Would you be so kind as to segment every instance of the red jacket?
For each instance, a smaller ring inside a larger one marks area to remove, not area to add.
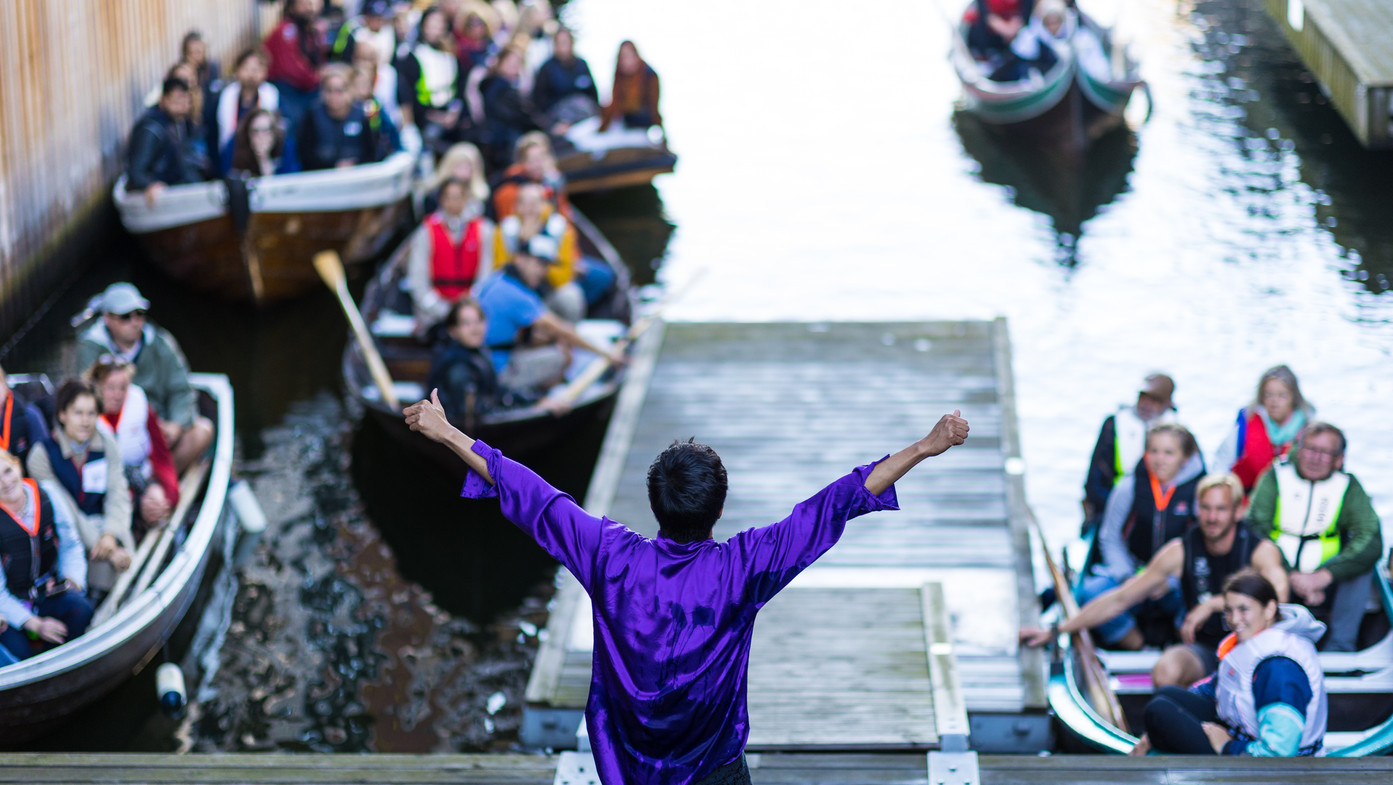
[[[267,36],[264,45],[270,56],[270,62],[267,73],[269,82],[285,82],[299,90],[309,92],[317,90],[319,85],[318,68],[319,56],[312,58],[306,51],[318,53],[318,44],[311,42],[308,48],[303,46],[301,40],[302,32],[293,19],[285,18]]]

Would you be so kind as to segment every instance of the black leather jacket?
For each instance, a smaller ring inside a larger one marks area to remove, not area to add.
[[[149,108],[137,122],[131,134],[128,149],[127,188],[132,191],[141,190],[156,182],[172,185],[200,182],[204,177],[194,162],[190,144],[193,134],[192,125],[187,121],[177,121],[158,106]]]

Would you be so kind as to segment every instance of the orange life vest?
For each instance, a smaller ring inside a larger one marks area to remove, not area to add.
[[[481,255],[481,219],[476,218],[468,223],[459,244],[455,244],[439,215],[431,215],[425,222],[431,232],[432,246],[432,285],[445,300],[453,301],[468,293],[478,274]]]

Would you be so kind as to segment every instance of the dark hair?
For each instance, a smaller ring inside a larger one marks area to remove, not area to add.
[[[181,42],[180,53],[182,57],[186,55],[189,44],[195,41],[203,41],[205,37],[197,30],[190,30],[183,38]]]
[[[98,412],[101,413],[101,399],[91,383],[79,378],[69,378],[62,383],[55,394],[55,416],[59,413],[66,411],[76,399],[83,395],[90,395],[94,400]]]
[[[444,11],[437,5],[432,5],[424,10],[418,20],[417,29],[417,40],[429,44],[423,37],[425,24],[433,15],[441,15],[444,19]],[[442,51],[453,52],[453,40],[450,34],[451,20],[445,18],[446,30],[438,44]]]
[[[1179,440],[1183,455],[1187,458],[1191,457],[1197,453],[1198,449],[1197,443],[1192,433],[1185,427],[1176,423],[1161,423],[1149,429],[1146,436],[1145,444],[1149,447],[1151,436],[1164,433],[1173,435]]]
[[[263,64],[269,64],[269,53],[262,46],[254,46],[243,50],[237,56],[234,62],[233,71],[239,70],[246,61],[254,57],[262,60]]]
[[[727,472],[714,449],[691,438],[686,441],[676,440],[653,461],[648,470],[647,485],[650,504],[659,525],[661,535],[680,543],[692,542],[708,538],[722,511],[727,493]]]
[[[1228,576],[1223,585],[1223,593],[1235,593],[1250,597],[1264,607],[1271,602],[1278,602],[1276,590],[1270,582],[1258,572],[1251,568],[1246,568]]]
[[[1343,455],[1346,449],[1347,443],[1346,438],[1341,429],[1325,421],[1314,421],[1307,424],[1301,433],[1298,442],[1298,446],[1304,445],[1309,437],[1330,433],[1336,436],[1338,444],[1338,454]]]
[[[463,191],[467,199],[471,193],[470,184],[459,178],[451,176],[444,179],[439,185],[436,191],[437,202],[441,199],[446,189],[453,186],[458,187]]]
[[[484,311],[477,299],[469,296],[465,296],[453,303],[450,307],[445,320],[446,328],[458,326],[459,316],[462,311],[468,308],[475,310],[482,318],[486,318]]]
[[[250,140],[250,130],[253,123],[258,117],[265,116],[271,118],[273,132],[275,139],[270,153],[271,159],[277,159],[282,155],[285,135],[276,114],[266,109],[258,107],[244,115],[233,135],[233,143],[230,169],[249,172],[253,176],[266,176],[275,172],[261,172],[257,170],[259,163],[252,148]]]
[[[167,96],[176,91],[191,92],[191,88],[188,82],[183,78],[176,76],[167,76],[163,81],[161,91],[161,97]]]

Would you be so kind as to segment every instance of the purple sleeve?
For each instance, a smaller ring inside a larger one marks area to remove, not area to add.
[[[475,453],[486,459],[489,473],[495,482],[491,485],[473,470],[469,471],[461,493],[464,498],[498,498],[502,515],[529,535],[545,550],[570,570],[588,591],[595,557],[601,538],[603,520],[588,514],[568,495],[556,489],[528,468],[504,456],[497,450],[476,439],[472,448]]]
[[[730,540],[749,577],[749,586],[753,597],[760,607],[839,540],[848,520],[873,511],[899,509],[894,487],[890,487],[877,497],[865,488],[865,482],[875,464],[859,467],[796,506],[788,517],[777,523],[745,531]]]

